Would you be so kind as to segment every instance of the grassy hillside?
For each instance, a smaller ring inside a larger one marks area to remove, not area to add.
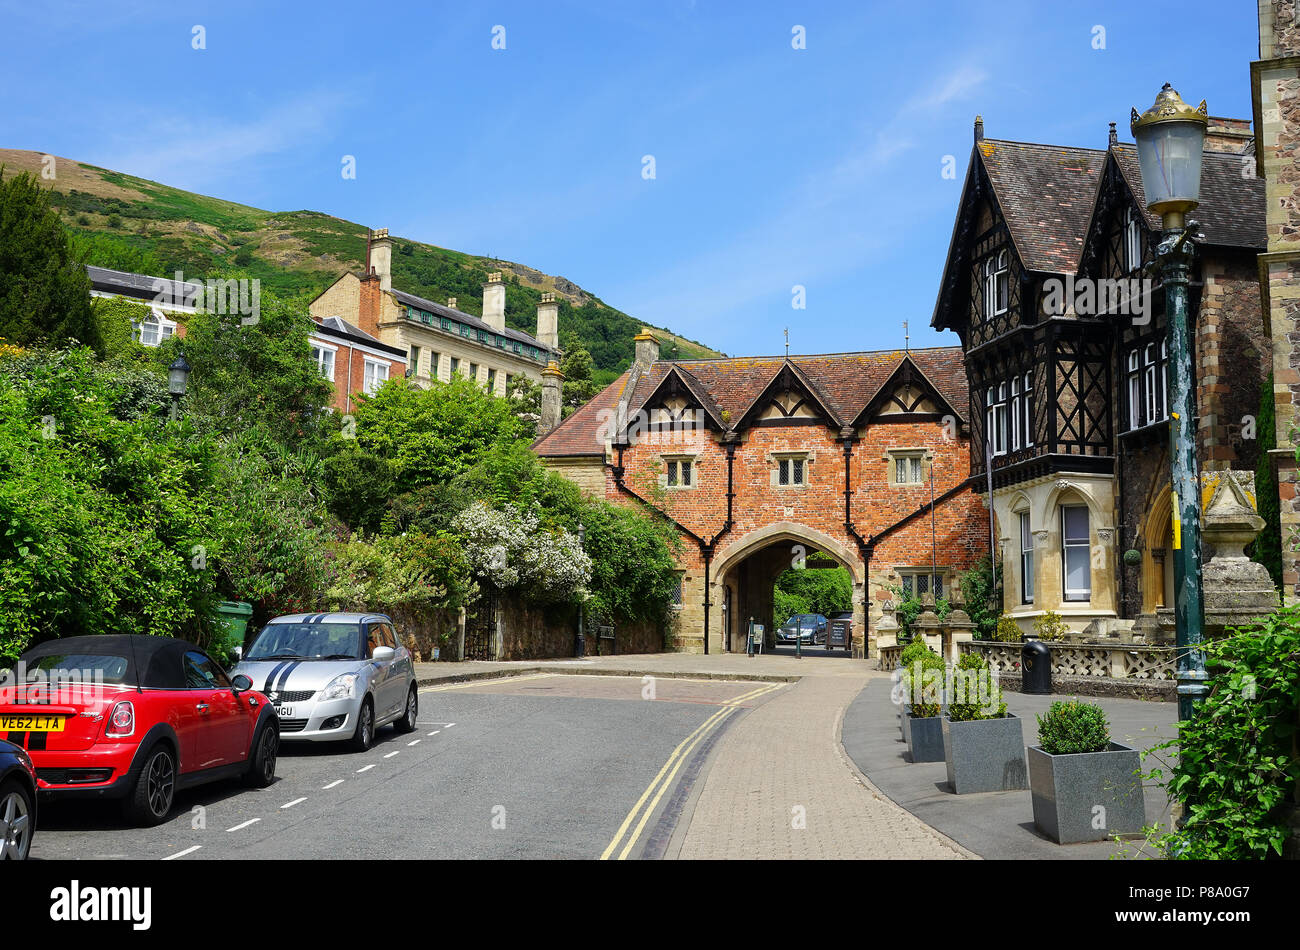
[[[54,192],[53,201],[84,252],[87,264],[168,276],[178,269],[197,279],[228,269],[238,269],[260,279],[264,286],[282,294],[314,296],[345,271],[364,268],[366,227],[314,211],[272,212],[188,192],[117,172],[58,158],[55,179],[45,182]],[[490,271],[500,270],[507,281],[507,325],[535,333],[537,304],[543,291],[554,291],[560,303],[559,326],[561,341],[574,331],[590,352],[602,379],[610,379],[630,363],[641,322],[612,307],[574,283],[516,263],[479,257],[394,236],[393,283],[398,288],[439,302],[456,296],[460,310],[480,316],[482,285]],[[720,355],[715,350],[663,330],[661,351],[665,357],[694,358]],[[40,176],[43,156],[38,152],[0,149],[4,175],[26,170]]]

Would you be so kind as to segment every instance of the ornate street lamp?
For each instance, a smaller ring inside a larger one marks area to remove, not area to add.
[[[1151,108],[1141,115],[1132,109],[1131,130],[1136,140],[1143,185],[1149,210],[1162,217],[1162,235],[1154,256],[1164,292],[1169,339],[1168,348],[1167,392],[1170,400],[1170,445],[1175,571],[1175,604],[1179,721],[1191,720],[1195,706],[1207,693],[1203,640],[1203,593],[1201,561],[1200,484],[1195,425],[1196,411],[1192,342],[1189,327],[1188,280],[1195,249],[1186,215],[1199,205],[1202,152],[1208,120],[1205,100],[1193,109],[1166,82]]]
[[[168,367],[168,389],[172,399],[171,412],[171,418],[174,422],[180,418],[179,404],[186,391],[188,378],[191,372],[191,368],[184,358],[183,353],[179,353],[177,359]]]

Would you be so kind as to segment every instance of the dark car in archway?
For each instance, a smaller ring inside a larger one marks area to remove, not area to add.
[[[225,778],[242,777],[250,786],[267,787],[274,781],[280,729],[274,708],[245,675],[230,678],[199,646],[169,637],[103,635],[48,640],[22,654],[14,671],[0,681],[0,735],[24,749],[35,765],[37,793],[42,797],[60,799],[97,798],[121,800],[126,818],[140,825],[156,825],[168,818],[176,790]]]
[[[822,614],[797,614],[792,616],[778,629],[776,636],[778,643],[793,643],[797,641],[807,644],[820,644],[825,642],[828,628],[828,619]]]

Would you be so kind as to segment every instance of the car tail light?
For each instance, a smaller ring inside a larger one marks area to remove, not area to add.
[[[110,715],[106,729],[106,737],[118,738],[131,736],[134,732],[135,721],[133,704],[129,701],[122,701],[115,704]]]

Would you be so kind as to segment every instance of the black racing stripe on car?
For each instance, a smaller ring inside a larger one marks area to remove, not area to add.
[[[273,682],[276,676],[290,661],[282,661],[276,665],[268,675],[261,691],[265,694],[271,691]]]
[[[34,732],[29,735],[29,742],[28,749],[32,751],[44,751],[47,747],[48,733],[44,732]]]
[[[20,747],[25,747],[25,744],[27,733],[23,732],[10,732],[6,734],[7,741],[8,741]]]
[[[281,675],[277,684],[273,687],[277,692],[284,691],[285,687],[290,676],[304,661],[291,661]]]

